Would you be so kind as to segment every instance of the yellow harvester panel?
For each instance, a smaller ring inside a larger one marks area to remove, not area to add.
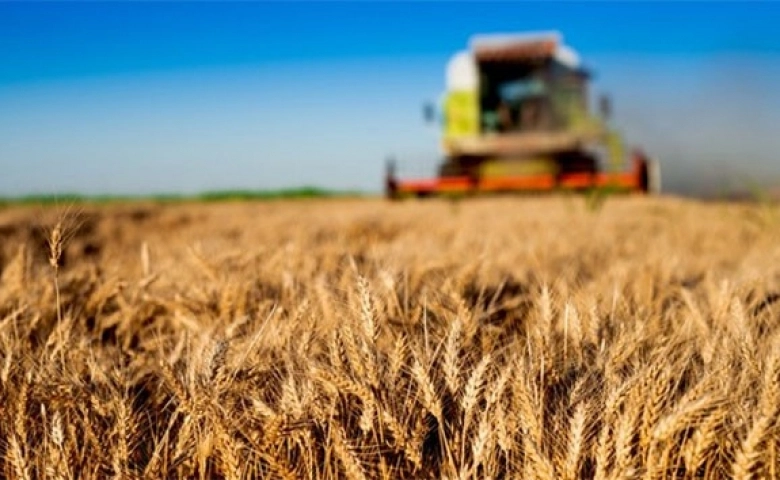
[[[609,158],[609,164],[611,168],[617,171],[623,169],[625,162],[625,154],[626,154],[622,139],[618,132],[610,130],[607,135],[606,140]]]
[[[458,137],[478,135],[480,131],[479,122],[479,111],[478,96],[476,91],[454,91],[447,94],[445,106],[445,137]]]
[[[480,176],[488,178],[497,177],[548,174],[556,174],[558,171],[558,166],[553,158],[540,157],[538,158],[516,159],[493,159],[483,162],[480,168]]]

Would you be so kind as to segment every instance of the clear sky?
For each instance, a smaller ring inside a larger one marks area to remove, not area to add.
[[[615,105],[615,117],[632,143],[639,144],[662,161],[665,183],[671,190],[698,189],[724,181],[780,181],[780,34],[780,3],[625,2],[539,3],[361,2],[242,2],[230,3],[172,2],[0,3],[0,195],[53,192],[136,194],[239,188],[256,189],[316,185],[328,188],[380,190],[385,156],[394,154],[408,173],[433,174],[439,156],[437,131],[422,122],[422,103],[436,99],[444,86],[444,68],[450,55],[465,46],[472,33],[557,30],[596,72],[595,92],[609,91]]]

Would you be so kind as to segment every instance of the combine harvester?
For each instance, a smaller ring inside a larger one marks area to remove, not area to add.
[[[600,115],[593,115],[589,106],[589,72],[583,68],[576,52],[564,44],[558,33],[511,35],[478,35],[471,39],[469,50],[456,53],[449,62],[446,73],[447,90],[441,107],[443,132],[442,143],[444,159],[435,178],[419,179],[397,178],[395,161],[388,161],[386,180],[386,195],[391,198],[435,196],[442,194],[468,194],[503,192],[607,189],[611,191],[640,192],[660,192],[660,167],[639,149],[627,149],[619,133],[609,126],[610,104],[607,97],[600,98]],[[425,108],[426,121],[433,122],[436,118],[436,109],[430,105]]]

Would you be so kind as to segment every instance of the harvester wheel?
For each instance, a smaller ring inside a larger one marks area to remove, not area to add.
[[[648,159],[646,164],[647,174],[647,192],[653,194],[660,194],[662,187],[661,169],[660,162],[656,159]]]
[[[654,159],[647,158],[641,151],[637,150],[635,153],[635,172],[638,176],[637,181],[638,190],[644,193],[651,194],[658,194],[661,190],[661,180],[660,163]]]

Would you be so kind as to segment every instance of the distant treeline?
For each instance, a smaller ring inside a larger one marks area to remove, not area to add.
[[[36,194],[16,196],[0,197],[0,204],[47,204],[70,203],[100,203],[138,201],[178,202],[193,201],[209,202],[216,201],[257,200],[324,198],[343,198],[368,196],[365,192],[331,190],[314,187],[306,186],[304,187],[270,190],[223,190],[207,191],[195,194],[161,194],[139,195],[112,195],[108,194],[88,195],[73,193],[45,194]]]

